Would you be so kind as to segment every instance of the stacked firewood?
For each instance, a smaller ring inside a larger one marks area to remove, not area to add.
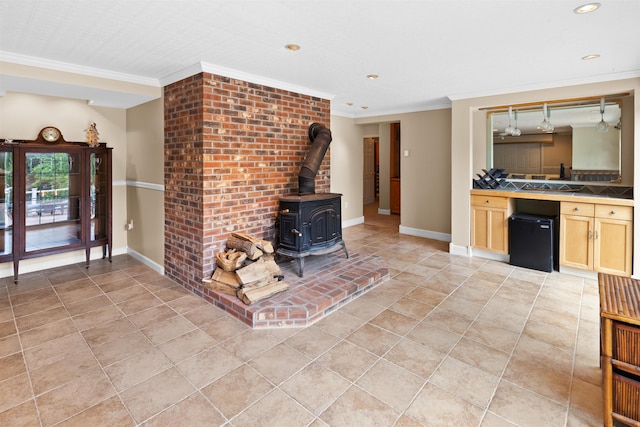
[[[248,305],[258,302],[288,289],[289,287],[283,280],[283,274],[274,259],[274,249],[271,243],[242,233],[233,233],[227,240],[225,252],[216,253],[216,262],[217,266],[210,279],[204,279],[203,282],[212,290],[226,294],[235,295]]]

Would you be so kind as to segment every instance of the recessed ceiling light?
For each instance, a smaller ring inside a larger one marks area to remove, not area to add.
[[[301,47],[299,45],[295,44],[288,44],[284,46],[287,50],[294,51],[298,51]]]
[[[361,106],[361,109],[365,110],[368,109],[368,106]]]
[[[345,104],[350,107],[354,105],[353,104],[352,102],[349,102]]]
[[[598,54],[592,54],[584,56],[580,59],[585,60],[592,60],[597,59],[601,56]]]
[[[592,12],[600,8],[601,4],[599,3],[589,3],[582,5],[574,9],[574,13],[579,14],[583,14]]]
[[[376,74],[370,74],[366,76],[369,79],[374,80],[378,78],[379,76]]]

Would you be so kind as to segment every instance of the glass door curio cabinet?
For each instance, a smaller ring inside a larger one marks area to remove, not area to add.
[[[103,258],[108,256],[111,261],[112,245],[112,199],[111,150],[103,142],[93,148],[84,142],[66,142],[57,128],[43,128],[35,141],[14,141],[0,140],[0,182],[4,191],[0,196],[0,262],[13,262],[15,283],[18,279],[19,260],[84,249],[86,266],[89,267],[91,248],[101,246],[103,250]]]

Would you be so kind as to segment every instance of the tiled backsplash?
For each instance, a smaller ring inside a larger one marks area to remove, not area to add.
[[[537,189],[542,190],[571,191],[577,193],[611,197],[618,198],[629,199],[633,199],[633,187],[615,185],[592,185],[581,183],[577,183],[570,181],[564,182],[560,182],[533,180],[529,181],[521,180],[514,181],[506,180],[499,185],[499,189],[510,190]]]

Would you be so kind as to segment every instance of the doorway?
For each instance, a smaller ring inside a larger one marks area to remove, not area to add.
[[[390,228],[397,232],[399,225],[399,215],[395,215],[383,214],[379,212],[380,198],[380,144],[379,137],[367,137],[363,139],[363,214],[365,224],[380,227]]]
[[[363,168],[363,205],[369,205],[377,202],[379,194],[379,137],[369,137],[363,139],[363,157],[364,161]]]
[[[400,123],[391,123],[390,126],[390,210],[392,214],[400,214],[401,206],[401,146]]]

